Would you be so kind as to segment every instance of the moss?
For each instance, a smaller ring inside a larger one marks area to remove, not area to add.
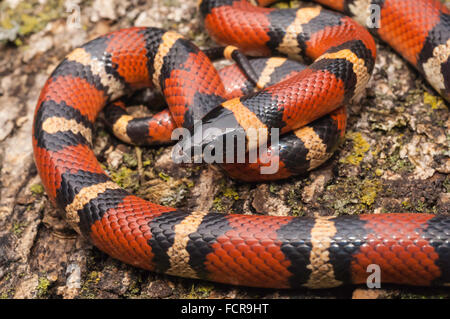
[[[445,104],[444,100],[440,97],[439,96],[435,96],[427,92],[424,92],[423,102],[426,104],[430,105],[433,110],[435,110],[445,108]]]
[[[88,278],[88,282],[98,284],[98,283],[100,280],[100,273],[96,271],[91,271],[93,272],[89,273]]]
[[[23,231],[23,230],[26,225],[25,223],[14,223],[12,229],[12,231],[15,235],[19,236]]]
[[[127,167],[132,168],[136,167],[138,164],[138,162],[136,156],[134,154],[130,154],[126,153],[123,156],[123,161]]]
[[[348,177],[344,178],[339,178],[335,184],[327,186],[326,191],[322,197],[318,198],[322,205],[333,211],[339,215],[350,215],[359,214],[367,210],[374,204],[379,192],[383,189],[383,185],[381,181],[377,179],[371,178],[360,179],[356,177]]]
[[[86,279],[83,283],[82,287],[81,288],[81,294],[84,298],[93,299],[97,297],[95,292],[97,288],[91,288],[92,285],[96,286],[100,281],[101,279],[101,273],[97,271],[93,271],[88,274]],[[106,267],[103,269],[107,269]]]
[[[412,206],[411,202],[407,199],[405,199],[401,204],[403,208],[408,209],[408,210],[412,208]]]
[[[162,172],[161,171],[158,175],[160,178],[166,182],[168,182],[170,180],[170,176]]]
[[[360,195],[360,199],[361,203],[367,206],[371,206],[373,204],[378,193],[381,189],[381,182],[377,180],[367,179],[363,181],[363,182]]]
[[[199,286],[192,285],[191,288],[190,293],[184,298],[190,299],[194,299],[205,298],[209,297],[210,294],[214,287],[211,285],[197,285]]]
[[[415,211],[420,212],[425,212],[425,211],[427,208],[426,202],[425,204],[422,200],[417,200],[414,206]]]
[[[35,195],[43,195],[45,190],[44,189],[43,185],[41,184],[33,184],[32,186],[31,184],[30,191]]]
[[[40,23],[38,18],[37,17],[23,14],[21,17],[22,23],[23,23],[19,29],[19,33],[23,35],[29,34],[30,33],[37,29],[38,29],[39,22]]]
[[[346,135],[346,139],[348,139],[352,140],[353,144],[353,148],[351,154],[345,158],[340,160],[341,163],[355,165],[359,165],[360,163],[363,159],[365,155],[369,150],[370,149],[370,145],[363,137],[360,132],[348,132]]]
[[[239,200],[239,195],[237,191],[232,187],[228,185],[225,179],[221,179],[219,182],[220,188],[218,193],[215,197],[213,201],[213,208],[218,211],[225,211],[227,208],[230,201],[234,201]]]
[[[148,160],[143,161],[143,167],[146,167],[151,165],[152,161],[150,159],[146,159]]]
[[[89,294],[92,294],[92,292],[89,292],[89,286],[92,285],[97,285],[101,279],[100,277],[100,273],[97,271],[92,271],[87,275],[87,279],[84,282],[81,290],[84,296],[87,297],[88,297]]]
[[[290,8],[290,7],[289,3],[287,3],[281,2],[276,4],[273,6],[279,9],[285,9]]]
[[[48,291],[48,289],[51,283],[50,282],[46,277],[39,277],[38,282],[37,291],[37,295],[40,297],[47,295]]]
[[[377,168],[375,171],[375,175],[379,177],[383,175],[384,171],[381,169]]]
[[[290,207],[290,211],[292,216],[302,216],[304,215],[302,202],[300,200],[301,197],[299,193],[298,195],[297,188],[295,187],[291,189],[290,189],[288,193],[287,192],[287,197],[286,201],[288,206]]]
[[[134,190],[139,188],[139,184],[136,178],[136,176],[135,171],[132,170],[124,166],[121,166],[119,170],[115,172],[112,172],[111,175],[112,180],[122,187],[125,188],[133,189]]]
[[[17,35],[23,37],[42,30],[49,22],[66,16],[64,4],[65,0],[48,0],[43,4],[38,0],[31,0],[29,1],[21,1],[14,9],[10,8],[8,4],[4,2],[0,4],[0,9],[2,13],[2,17],[0,21],[0,27],[4,29],[11,30],[14,26],[18,26],[18,30]],[[20,45],[22,41],[13,40],[16,45]]]
[[[237,200],[239,199],[239,195],[233,188],[229,187],[225,188],[225,189],[223,193],[223,197],[224,196],[228,198],[231,198],[235,200]]]
[[[131,282],[128,288],[126,293],[124,295],[129,298],[138,297],[141,291],[140,284],[141,286],[142,280],[143,279],[139,278],[135,281]]]
[[[278,194],[279,190],[279,186],[275,184],[271,183],[269,186],[269,191],[273,194]]]
[[[193,181],[189,180],[186,182],[186,186],[189,188],[195,187],[193,186],[195,185]]]
[[[215,197],[213,200],[213,206],[212,204],[213,209],[219,212],[221,212],[225,211],[226,208],[222,201],[223,200],[219,197]]]
[[[389,168],[395,172],[400,173],[410,173],[414,171],[414,165],[406,158],[402,159],[401,157],[400,159],[400,153],[399,149],[398,149],[394,151],[392,155],[388,157],[387,162]]]

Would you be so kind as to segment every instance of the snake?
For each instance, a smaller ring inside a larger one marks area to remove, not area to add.
[[[249,151],[270,140],[277,130],[280,134],[280,142],[269,146],[260,156],[279,159],[280,166],[277,173],[263,176],[259,169],[267,164],[260,158],[254,163],[221,163],[222,167],[233,176],[251,181],[279,179],[303,173],[316,167],[328,159],[345,132],[346,104],[358,101],[363,94],[375,65],[376,47],[372,33],[388,44],[420,72],[435,90],[446,100],[450,100],[450,12],[439,0],[317,0],[318,4],[282,9],[270,7],[271,0],[200,0],[199,9],[205,28],[215,42],[225,46],[224,56],[237,52],[250,58],[248,62],[257,77],[249,84],[241,69],[232,66],[218,72],[206,52],[176,32],[152,27],[131,27],[103,35],[73,50],[54,70],[43,87],[34,114],[32,137],[35,164],[49,199],[61,212],[72,228],[103,252],[123,262],[149,271],[234,285],[270,288],[330,288],[346,285],[367,284],[370,266],[379,266],[381,283],[420,286],[448,286],[450,282],[450,219],[447,215],[400,213],[391,213],[309,217],[227,214],[212,211],[186,211],[149,202],[130,193],[114,183],[99,163],[93,151],[93,127],[97,117],[104,107],[110,108],[106,115],[115,134],[130,143],[164,143],[175,129],[186,129],[194,135],[203,133],[202,148],[239,132],[245,132],[245,149]],[[128,115],[120,99],[131,91],[149,87],[161,93],[169,108],[149,119],[141,120]],[[216,135],[208,135],[207,130],[212,128],[227,129]],[[253,129],[261,133],[256,142],[248,137]],[[289,60],[303,60],[312,63],[305,67]],[[224,84],[229,77],[236,77],[228,84]]]

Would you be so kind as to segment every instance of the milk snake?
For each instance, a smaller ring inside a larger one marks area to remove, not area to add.
[[[235,215],[199,211],[187,212],[151,203],[129,193],[113,182],[101,167],[92,150],[93,125],[101,109],[132,90],[151,86],[162,93],[170,109],[133,127],[135,119],[126,114],[118,101],[110,107],[109,116],[116,134],[130,142],[164,142],[175,127],[193,128],[195,120],[204,120],[203,131],[209,127],[227,128],[246,132],[253,128],[267,130],[278,128],[283,134],[279,149],[280,171],[271,177],[260,176],[258,168],[264,164],[223,164],[224,168],[233,176],[251,180],[284,178],[313,168],[329,158],[345,128],[345,105],[362,94],[373,70],[376,56],[375,42],[369,32],[350,17],[365,25],[374,4],[380,9],[379,27],[371,30],[412,64],[446,100],[450,101],[450,18],[448,9],[437,0],[321,0],[316,1],[346,15],[316,6],[303,7],[299,9],[278,9],[259,7],[244,0],[202,0],[199,5],[206,29],[219,44],[236,46],[242,54],[253,56],[286,56],[296,60],[303,54],[314,63],[295,71],[289,67],[282,71],[285,58],[250,60],[252,67],[262,78],[261,90],[254,92],[251,84],[244,90],[245,78],[241,73],[239,93],[227,91],[221,79],[227,72],[237,75],[240,71],[232,67],[219,74],[205,53],[176,32],[152,28],[129,28],[110,33],[89,42],[68,54],[47,80],[37,103],[33,125],[33,143],[36,166],[50,200],[61,209],[72,227],[109,255],[134,266],[158,272],[237,285],[279,288],[323,288],[366,283],[368,265],[375,264],[381,268],[381,282],[410,285],[450,285],[450,217],[430,214],[401,214],[397,213],[331,217],[287,217]],[[288,152],[289,145],[298,147],[294,155]],[[272,85],[272,73],[282,81]],[[258,5],[264,6],[273,1],[260,0]],[[269,139],[268,133],[261,139]]]

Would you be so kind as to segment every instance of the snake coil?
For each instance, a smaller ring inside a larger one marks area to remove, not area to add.
[[[107,254],[134,266],[163,273],[238,285],[283,288],[322,288],[366,282],[368,264],[380,265],[382,282],[413,285],[450,285],[450,217],[427,214],[388,214],[330,217],[288,217],[229,215],[203,211],[187,212],[151,203],[129,193],[114,183],[102,169],[92,150],[92,132],[95,119],[104,106],[116,100],[130,90],[151,86],[162,93],[169,107],[158,120],[138,127],[156,141],[176,127],[191,128],[196,120],[203,119],[207,127],[226,127],[234,130],[265,129],[277,128],[288,137],[280,153],[279,179],[313,168],[329,157],[345,127],[345,104],[363,94],[373,69],[376,56],[375,42],[369,32],[348,16],[363,23],[368,19],[371,5],[380,7],[380,28],[373,31],[417,68],[446,100],[450,100],[450,18],[448,9],[437,0],[323,0],[317,1],[349,16],[315,6],[293,9],[258,8],[245,0],[202,0],[199,7],[207,30],[218,43],[236,46],[243,53],[253,56],[283,55],[295,59],[304,55],[314,63],[292,74],[285,59],[274,58],[251,63],[260,76],[262,91],[232,95],[222,82],[221,76],[204,53],[176,32],[152,28],[128,28],[104,35],[74,50],[56,68],[45,84],[38,101],[33,124],[33,143],[36,165],[49,198],[60,207],[71,226]],[[235,176],[245,174],[251,181],[260,178],[252,165],[227,164],[223,167]],[[113,117],[119,136],[134,141],[127,130],[134,126],[132,118],[121,115]],[[276,69],[280,82],[270,77]],[[291,146],[300,147],[293,154],[288,152]],[[260,0],[258,5],[265,5],[272,1]]]

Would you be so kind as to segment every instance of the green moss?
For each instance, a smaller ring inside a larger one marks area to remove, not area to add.
[[[423,201],[419,200],[417,200],[414,207],[415,211],[420,212],[425,212],[426,208],[427,209],[426,205]]]
[[[124,295],[128,298],[134,298],[138,297],[141,291],[140,284],[141,286],[142,280],[140,277],[138,279],[130,283],[129,287],[128,287],[127,291]]]
[[[39,277],[38,282],[37,291],[37,295],[40,297],[47,295],[48,291],[48,289],[51,283],[50,282],[46,277]]]
[[[213,209],[219,212],[221,212],[225,211],[225,205],[223,203],[221,198],[219,197],[215,197],[213,200],[213,206],[212,204]]]
[[[377,168],[375,171],[375,175],[379,177],[383,175],[384,171],[381,169]]]
[[[400,158],[400,153],[399,149],[395,150],[392,155],[387,158],[387,163],[390,169],[398,173],[410,173],[414,171],[414,165],[406,158]]]
[[[353,148],[351,154],[345,158],[340,160],[341,163],[355,165],[359,165],[360,163],[363,159],[365,155],[369,150],[370,149],[370,145],[363,137],[360,132],[348,132],[346,135],[346,139],[348,139],[352,140],[353,144]]]
[[[356,177],[347,177],[345,178],[339,178],[336,182],[336,184],[330,185],[326,188],[326,191],[322,197],[318,198],[322,205],[332,210],[339,215],[350,215],[359,214],[365,211],[374,204],[379,192],[383,189],[383,184],[379,179],[367,178],[362,180]]]
[[[219,181],[220,188],[218,193],[215,197],[213,201],[213,208],[218,211],[225,211],[227,208],[227,204],[231,203],[229,202],[239,200],[239,195],[237,191],[231,186],[228,185],[225,179],[223,179]]]
[[[423,102],[426,104],[430,105],[433,110],[442,109],[440,108],[445,108],[445,103],[443,99],[441,97],[432,95],[427,92],[424,92]]]
[[[279,9],[283,9],[290,8],[290,7],[289,3],[281,2],[276,4],[273,6]]]
[[[186,182],[186,186],[189,188],[195,187],[193,186],[195,185],[193,181],[189,180]]]
[[[197,285],[199,286],[192,285],[191,288],[190,293],[185,297],[188,299],[197,299],[210,297],[209,296],[214,287],[211,285]]]
[[[279,190],[279,186],[275,184],[271,183],[269,186],[269,191],[273,194],[278,194]]]
[[[224,190],[223,195],[224,196],[228,198],[231,198],[235,200],[237,200],[239,199],[239,195],[233,188],[229,187],[228,187]]]
[[[24,14],[20,16],[23,24],[22,24],[19,29],[19,33],[23,35],[26,35],[33,32],[33,30],[37,30],[40,22],[38,18],[37,17]]]
[[[142,162],[144,168],[145,167],[146,167],[151,165],[152,161],[149,159]]]
[[[82,287],[87,289],[87,286],[93,284],[95,285],[98,284],[101,279],[100,277],[100,273],[97,271],[91,271],[87,276],[87,278]]]
[[[136,156],[134,154],[130,154],[126,153],[123,156],[123,160],[126,166],[132,168],[136,167],[138,164],[138,162]]]
[[[23,231],[23,230],[26,225],[25,223],[14,223],[12,229],[12,231],[15,235],[19,236]]]
[[[112,172],[111,175],[112,180],[122,187],[125,188],[134,189],[134,190],[139,188],[139,184],[137,180],[136,179],[136,175],[134,171],[124,166],[121,166],[119,170],[115,172]]]
[[[8,4],[4,2],[0,4],[0,10],[2,14],[0,22],[0,27],[9,30],[18,25],[18,36],[26,36],[44,29],[49,22],[66,16],[64,4],[65,0],[48,0],[42,5],[39,0],[31,0],[29,1],[22,1],[13,9],[10,8]],[[22,42],[15,39],[14,43],[19,46]]]
[[[32,186],[31,184],[30,191],[35,195],[40,195],[44,194],[44,188],[42,184],[33,184]]]
[[[101,273],[97,271],[93,271],[88,274],[86,279],[83,283],[80,294],[85,298],[92,299],[96,298],[96,290],[97,288],[95,287],[99,282],[101,279]],[[107,270],[107,267],[103,268]],[[93,286],[93,288],[90,287]]]
[[[170,178],[172,178],[168,175],[162,172],[161,171],[158,175],[160,178],[166,182],[170,181]]]
[[[100,273],[96,271],[91,271],[93,272],[89,273],[88,278],[88,282],[91,283],[98,284],[98,283],[100,280]]]
[[[367,206],[371,206],[373,204],[378,193],[381,189],[381,182],[377,180],[367,179],[363,181],[360,195],[360,199],[361,203]]]
[[[287,194],[286,201],[288,206],[290,207],[290,211],[292,216],[300,216],[304,215],[304,213],[302,209],[303,207],[302,203],[300,199],[301,197],[299,193],[298,195],[297,188],[295,187],[291,189],[290,189],[288,193]]]
[[[403,208],[408,209],[408,210],[412,208],[411,202],[407,199],[403,201],[402,202],[401,204]]]

